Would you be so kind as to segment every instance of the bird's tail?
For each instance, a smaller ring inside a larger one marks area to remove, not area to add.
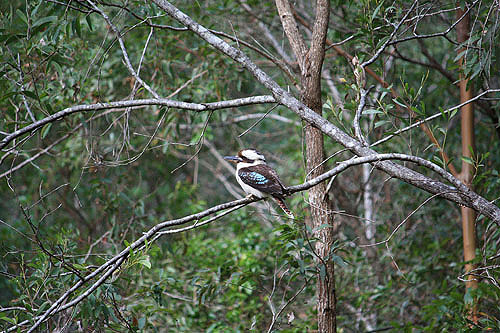
[[[294,215],[293,214],[288,208],[285,203],[283,199],[278,197],[274,197],[274,198],[276,202],[289,218],[294,219]]]

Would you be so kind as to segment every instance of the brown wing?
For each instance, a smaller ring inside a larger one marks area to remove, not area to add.
[[[262,192],[278,197],[283,197],[283,186],[275,170],[265,164],[261,164],[247,168],[243,168],[238,171],[238,175],[245,183]]]

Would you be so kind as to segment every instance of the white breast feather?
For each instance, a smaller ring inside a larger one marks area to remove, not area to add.
[[[259,198],[262,198],[266,196],[266,194],[254,188],[243,182],[239,176],[237,174],[237,178],[236,176],[238,182],[242,188],[247,194],[251,194]]]
[[[241,162],[237,164],[236,177],[237,181],[245,192],[245,193],[250,194],[251,194],[257,197],[262,198],[267,196],[267,194],[258,190],[254,188],[242,181],[238,174],[238,171],[243,168],[248,168],[246,167],[254,166],[260,164],[265,164],[265,162],[260,160],[258,160],[251,163],[247,163]]]

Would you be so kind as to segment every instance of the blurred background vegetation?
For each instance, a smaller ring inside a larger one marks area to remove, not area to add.
[[[15,141],[16,149],[0,152],[0,329],[39,314],[73,284],[158,223],[191,214],[243,195],[230,171],[219,158],[249,146],[261,150],[287,186],[304,182],[303,125],[299,117],[280,105],[245,135],[238,137],[271,109],[273,105],[254,105],[208,112],[149,107],[75,113]],[[308,226],[307,195],[304,191],[286,200],[298,220],[287,222],[273,204],[260,203],[245,207],[209,225],[187,232],[163,237],[131,256],[122,269],[80,304],[51,318],[41,329],[70,331],[220,332],[267,331],[273,314],[288,302],[273,330],[287,332],[315,331],[315,263]],[[477,221],[478,237],[477,264],[488,268],[492,280],[482,279],[476,292],[464,294],[462,245],[459,206],[435,197],[420,207],[431,195],[373,169],[370,178],[373,203],[372,223],[365,223],[363,167],[355,167],[336,177],[330,191],[335,218],[340,223],[335,248],[338,331],[355,332],[383,329],[394,332],[499,330],[499,228],[481,215]],[[75,105],[152,97],[131,75],[124,64],[122,50],[108,23],[85,1],[28,1],[3,2],[0,6],[1,28],[0,131],[3,136],[56,112]],[[249,73],[189,32],[169,29],[180,26],[149,1],[96,1],[122,34],[132,65],[160,96],[196,104],[269,93]],[[401,95],[399,99],[391,98],[390,91],[369,77],[367,85],[376,85],[362,119],[362,127],[371,143],[420,119],[459,104],[456,31],[452,30],[446,35],[394,44],[370,67]],[[273,2],[228,0],[222,1],[173,1],[175,5],[205,27],[228,34],[224,39],[245,52],[281,85],[296,93],[295,82],[271,60],[297,71]],[[332,1],[328,39],[337,42],[350,38],[340,47],[365,61],[389,34],[411,2],[366,1]],[[465,70],[476,90],[499,89],[498,4],[492,1],[475,2],[471,12],[471,34]],[[476,106],[475,190],[490,201],[499,198],[500,140],[498,94]],[[350,62],[330,49],[326,53],[323,88],[324,117],[352,135],[352,118],[358,105]],[[418,127],[376,147],[377,151],[410,153],[444,165],[439,151]],[[455,20],[456,3],[425,1],[418,3],[419,35],[446,31]],[[457,168],[461,162],[459,116],[454,111],[430,122],[429,127]],[[466,305],[479,297],[480,322],[472,326],[467,322]],[[297,13],[311,23],[315,12],[309,1],[296,1]],[[385,239],[411,212],[418,209],[386,245],[362,247]],[[344,147],[325,139],[326,156],[333,155]],[[327,161],[328,168],[351,156],[344,151]],[[396,110],[399,104],[412,105],[413,118]],[[410,23],[398,38],[412,35]],[[375,226],[373,236],[366,238],[367,225]],[[301,27],[306,39],[311,36]]]

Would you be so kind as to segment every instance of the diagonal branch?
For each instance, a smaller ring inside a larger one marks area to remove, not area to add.
[[[468,7],[466,11],[449,27],[444,31],[436,33],[420,35],[416,34],[414,34],[411,36],[405,37],[398,40],[390,41],[388,45],[392,45],[412,40],[417,39],[422,40],[422,39],[438,37],[444,37],[446,38],[449,33],[462,21],[473,7],[480,1],[476,0],[469,6]],[[456,8],[452,8],[451,10],[456,10]]]
[[[299,101],[289,93],[280,87],[268,74],[263,71],[242,52],[228,44],[218,37],[209,32],[206,28],[197,23],[166,0],[151,0],[171,16],[195,33],[214,47],[243,66],[264,86],[269,89],[278,102],[286,106],[291,110],[334,140],[341,144],[358,156],[366,156],[378,154],[368,147],[364,147],[361,143],[345,133]],[[433,194],[438,194],[444,198],[465,206],[473,208],[493,220],[500,222],[500,209],[489,201],[472,191],[461,192],[443,183],[430,178],[408,168],[389,161],[382,161],[376,164],[377,168],[392,176]]]
[[[486,94],[500,92],[500,89],[489,89],[478,94],[472,98],[464,102],[452,107],[421,120],[410,125],[400,129],[370,145],[372,147],[378,145],[391,139],[391,138],[409,130],[437,118],[441,117],[445,115],[461,108],[462,107],[480,99]]]
[[[34,325],[30,328],[28,332],[32,332],[43,322],[55,314],[77,304],[72,301],[63,305],[63,304],[74,292],[82,287],[86,283],[102,274],[103,274],[87,291],[83,293],[84,297],[76,298],[80,301],[91,293],[87,292],[91,289],[95,290],[100,284],[104,283],[105,279],[120,267],[127,257],[134,251],[138,250],[155,237],[161,231],[166,228],[185,224],[191,221],[196,221],[215,213],[237,206],[243,206],[252,202],[262,200],[257,198],[245,198],[229,202],[215,206],[201,212],[177,219],[166,221],[159,223],[152,228],[135,241],[112,258],[104,263],[91,273],[79,280],[53,303],[43,314],[32,319],[37,320]],[[30,322],[26,320],[8,329],[7,332],[13,331],[18,327],[26,325]]]
[[[433,133],[425,123],[420,123],[420,127],[429,138],[433,144],[437,147],[443,159],[448,166],[451,172],[455,176],[459,175],[454,167],[453,164],[449,163],[450,159],[435,137]],[[365,67],[365,72],[372,77],[384,87],[390,89],[391,95],[394,99],[400,99],[399,93],[393,88],[382,78],[371,69],[369,67]],[[327,39],[326,42],[327,45],[335,50],[335,52],[350,61],[354,58],[353,56],[341,48],[334,43]],[[294,11],[294,14],[299,23],[311,31],[312,29],[308,22],[306,21],[296,13]],[[408,104],[403,100],[404,105],[409,114],[413,117],[417,116]],[[396,104],[396,108],[402,112],[404,112],[402,107],[398,104]]]

